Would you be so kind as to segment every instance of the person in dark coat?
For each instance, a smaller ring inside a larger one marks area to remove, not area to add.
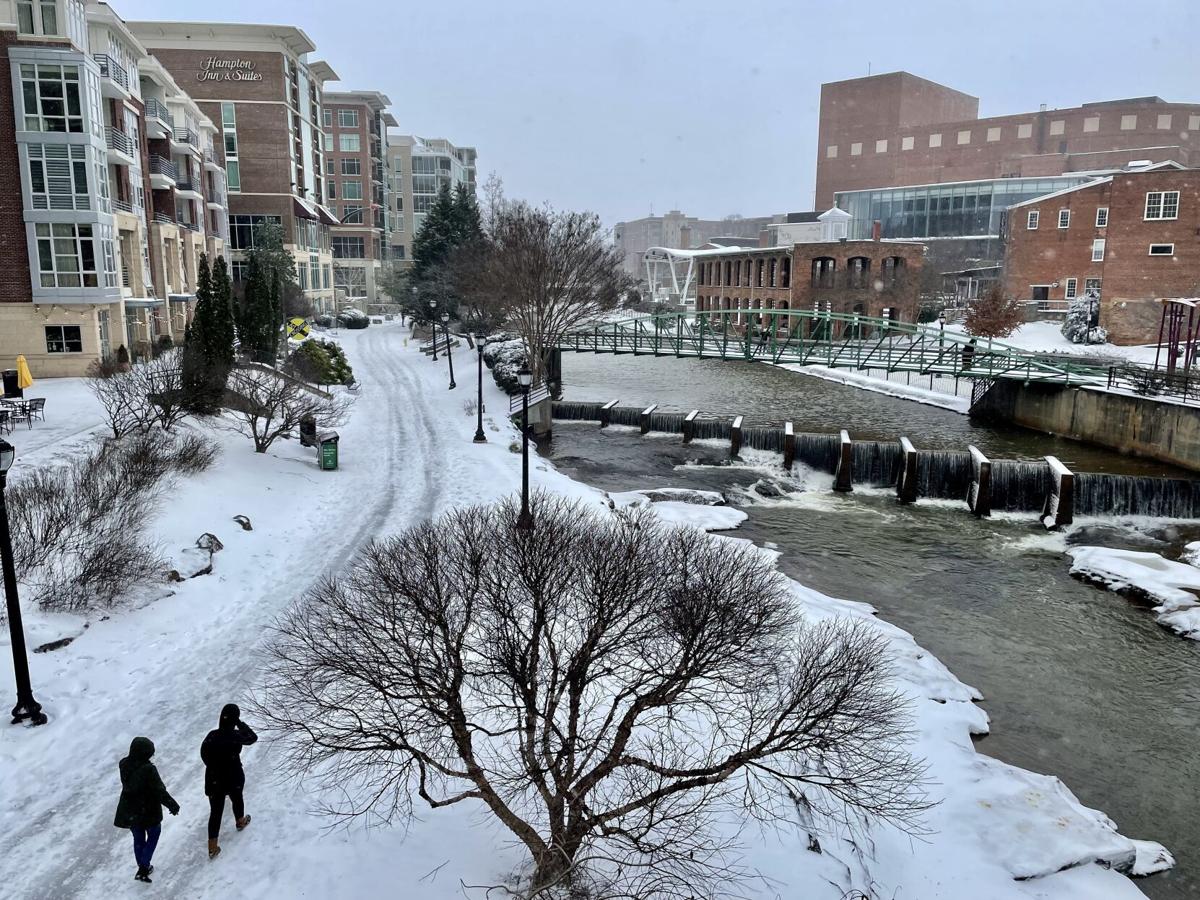
[[[230,800],[237,830],[241,831],[250,823],[251,817],[244,814],[243,791],[245,779],[240,756],[242,748],[257,742],[257,736],[240,718],[240,708],[231,703],[222,708],[218,728],[208,733],[201,746],[201,757],[205,765],[205,791],[210,803],[210,817],[208,827],[208,856],[213,859],[220,851],[218,839],[226,796]]]
[[[161,831],[162,808],[166,807],[173,816],[179,813],[179,805],[167,791],[154,764],[150,761],[155,751],[151,739],[139,736],[132,740],[128,755],[120,760],[119,767],[122,788],[114,820],[115,827],[130,829],[133,837],[135,859],[138,867],[134,879],[148,883],[153,869],[151,862]]]

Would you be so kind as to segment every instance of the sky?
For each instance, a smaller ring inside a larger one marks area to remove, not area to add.
[[[607,224],[676,209],[704,218],[762,215],[812,209],[820,84],[873,73],[905,70],[980,97],[980,116],[1013,114],[1095,101],[1156,94],[1170,101],[1200,103],[1200,62],[1193,40],[1200,25],[1200,0],[910,0],[906,2],[761,0],[456,0],[207,0],[200,5],[154,0],[109,0],[126,19],[194,19],[300,25],[343,81],[333,89],[378,90],[388,95],[401,131],[478,147],[480,181],[495,172],[510,197],[597,212]]]

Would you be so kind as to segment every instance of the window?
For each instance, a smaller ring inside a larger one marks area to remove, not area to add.
[[[60,35],[57,19],[57,9],[55,0],[18,0],[17,6],[18,12],[18,31],[27,34]]]
[[[322,149],[327,152],[332,151],[334,147],[333,133],[329,131],[323,131],[323,138]]]
[[[412,178],[412,189],[414,194],[436,194],[438,190],[437,177],[430,175],[414,175]]]
[[[915,143],[915,138],[912,136],[907,136],[902,138],[901,150],[910,150],[914,149]]]
[[[935,148],[940,147],[942,143],[942,135],[939,133],[929,135],[929,148]]]
[[[226,162],[227,187],[229,192],[240,193],[240,163],[235,160]]]
[[[24,129],[30,131],[63,132],[83,133],[81,89],[78,66],[39,64],[20,64],[24,117]]]
[[[1108,207],[1101,207],[1097,209],[1095,223],[1096,227],[1107,227],[1108,211]]]
[[[1077,278],[1067,278],[1065,282],[1065,299],[1075,299],[1077,296]]]
[[[957,135],[957,143],[960,145],[966,145],[970,143],[971,139],[971,130],[960,130]]]
[[[1169,114],[1161,114],[1157,116],[1157,128],[1160,130],[1166,130],[1171,128],[1172,124],[1172,116]]]
[[[338,109],[338,125],[342,128],[357,128],[359,125],[359,110],[351,108],[349,109]]]
[[[1161,191],[1159,192],[1147,192],[1146,197],[1144,220],[1161,220],[1176,219],[1178,214],[1180,191]]]
[[[415,215],[427,213],[433,204],[435,197],[431,195],[415,195],[413,198],[413,211]],[[420,222],[414,222],[414,229],[419,230]]]
[[[341,220],[342,224],[355,224],[360,225],[364,224],[363,215],[364,206],[347,204],[343,206]]]
[[[1121,115],[1120,126],[1121,130],[1135,130],[1137,126],[1137,115]]]
[[[358,259],[365,258],[365,250],[364,239],[360,237],[334,236],[332,240],[332,253],[335,258],[349,258]]]
[[[90,224],[50,223],[37,223],[35,229],[39,264],[40,286],[46,288],[65,288],[98,287],[99,283],[94,240],[94,226]]]
[[[1065,120],[1052,120],[1050,124],[1050,129],[1049,133],[1053,136],[1062,135],[1065,133]]]
[[[248,266],[249,264],[247,260],[232,260],[230,264],[230,268],[232,280],[236,282],[242,282],[246,280],[248,276]]]
[[[1058,215],[1058,229],[1065,229],[1069,227],[1071,214],[1070,209],[1060,209]]]
[[[888,141],[885,139],[881,140],[877,140],[875,143],[875,153],[886,153],[888,149]]]
[[[231,192],[240,192],[240,165],[238,161],[238,142],[235,105],[231,102],[222,102],[221,107],[222,129],[225,152],[227,183],[227,189]]]
[[[231,249],[238,250],[247,250],[254,249],[254,238],[256,229],[268,224],[281,225],[283,220],[279,216],[239,214],[229,216],[230,238]]]
[[[335,161],[330,157],[326,157],[324,161],[324,170],[326,175],[331,175],[335,174]]]
[[[1100,121],[1100,116],[1093,116],[1084,118],[1083,129],[1084,133],[1093,133],[1099,131]]]
[[[855,142],[851,144],[850,151],[851,156],[860,156],[862,152],[862,142]]]
[[[998,142],[1001,138],[1001,127],[989,127],[987,131],[987,142]]]
[[[1195,131],[1200,130],[1200,115],[1189,116],[1189,122],[1188,127],[1189,131]]]
[[[332,129],[332,110],[328,109],[324,109],[322,113],[322,123],[324,129]]]
[[[1032,123],[1018,124],[1018,139],[1026,139],[1031,137],[1032,133]]]
[[[1085,289],[1085,294],[1090,293],[1100,294],[1102,280],[1099,278],[1087,278],[1084,285]]]
[[[838,154],[838,145],[827,145],[826,152],[827,158],[837,158]],[[415,165],[414,170],[415,172]]]
[[[430,156],[414,156],[412,159],[412,170],[413,174],[436,174],[437,170],[437,162],[435,158]]]
[[[329,199],[337,199],[337,183],[333,181],[330,181],[327,186],[327,195]]]
[[[1174,256],[1174,243],[1165,243],[1163,244],[1151,244],[1149,247],[1149,256]]]
[[[347,180],[342,183],[343,195],[343,199],[350,200],[361,200],[363,196],[362,193],[362,182],[358,180]]]
[[[347,158],[341,160],[341,172],[342,176],[361,175],[361,160],[356,158]]]
[[[1105,239],[1097,239],[1093,241],[1092,248],[1092,261],[1095,262],[1103,261],[1105,254]]]
[[[1040,214],[1039,210],[1033,210],[1028,212],[1027,219],[1027,230],[1036,230],[1038,229]]]
[[[91,208],[90,198],[88,190],[86,149],[83,145],[49,144],[29,144],[28,148],[29,170],[32,208],[43,210],[86,210]]]
[[[355,133],[339,134],[338,148],[342,152],[360,152],[361,148],[361,139],[359,134]]]
[[[81,327],[76,325],[56,325],[54,326],[45,326],[46,349],[48,353],[83,353]]]

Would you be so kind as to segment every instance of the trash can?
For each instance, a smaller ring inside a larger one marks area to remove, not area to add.
[[[307,447],[316,446],[317,442],[316,421],[315,416],[307,415],[301,418],[299,425],[299,436],[301,447]]]
[[[3,395],[10,398],[19,398],[23,397],[23,390],[19,387],[18,378],[18,373],[16,369],[3,370],[2,376],[3,390]]]
[[[318,443],[318,462],[320,470],[336,470],[338,466],[338,449],[339,435],[336,431],[321,432],[317,437]]]

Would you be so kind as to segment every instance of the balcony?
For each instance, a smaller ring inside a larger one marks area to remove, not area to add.
[[[171,137],[172,147],[173,150],[179,152],[193,151],[199,153],[200,148],[199,136],[192,128],[175,126]]]
[[[133,210],[132,204],[128,201],[114,198],[111,201],[113,209],[117,211],[132,214]]]
[[[150,157],[149,164],[149,174],[152,188],[162,190],[174,188],[178,179],[178,170],[174,163],[163,157],[155,155]]]
[[[214,171],[223,171],[221,164],[217,159],[213,148],[209,147],[203,150],[203,163],[206,169]]]
[[[210,188],[207,194],[206,202],[207,206],[211,208],[224,209],[227,205],[227,198],[225,193],[221,190],[217,188]]]
[[[187,178],[181,178],[176,181],[175,190],[177,195],[191,195],[190,199],[202,200],[203,198],[197,183]]]
[[[115,164],[129,166],[133,164],[134,158],[138,151],[132,139],[122,131],[111,126],[107,126],[105,130],[106,134],[106,145],[109,151],[109,161]]]
[[[172,216],[162,213],[156,213],[153,217],[153,221],[158,224],[167,225],[175,225],[177,224],[175,220]]]
[[[147,135],[152,138],[159,139],[168,138],[173,135],[174,127],[172,115],[162,102],[152,98],[146,101],[145,110],[147,125]]]
[[[94,54],[95,61],[99,64],[101,76],[101,92],[106,97],[123,100],[131,97],[129,77],[127,71],[108,55],[104,54]]]

